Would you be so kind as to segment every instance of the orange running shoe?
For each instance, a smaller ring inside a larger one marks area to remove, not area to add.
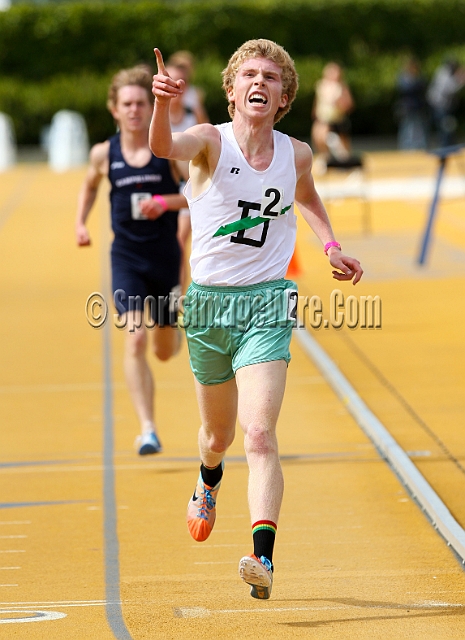
[[[196,541],[201,542],[206,540],[209,536],[213,528],[216,517],[216,497],[220,487],[221,481],[214,487],[210,487],[204,483],[200,473],[194,494],[188,503],[187,516],[187,523],[190,534]]]
[[[241,579],[248,583],[251,587],[250,595],[255,598],[260,599],[269,599],[271,594],[273,579],[273,567],[271,562],[266,557],[262,556],[258,559],[254,554],[243,557],[239,563],[239,572]]]

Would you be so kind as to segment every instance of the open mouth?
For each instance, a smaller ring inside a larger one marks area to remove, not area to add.
[[[253,93],[249,98],[249,102],[252,103],[257,103],[266,105],[267,104],[267,100],[262,94],[258,93]]]

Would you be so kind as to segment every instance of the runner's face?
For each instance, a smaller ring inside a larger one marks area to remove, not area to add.
[[[236,110],[253,117],[265,117],[274,116],[279,108],[287,104],[287,95],[282,95],[282,70],[275,62],[261,57],[255,57],[244,61],[238,69],[233,88],[228,89],[228,99],[235,103]]]
[[[152,112],[152,106],[146,90],[138,85],[129,85],[121,87],[118,91],[116,106],[112,109],[112,114],[122,130],[131,131],[143,131],[149,128]]]

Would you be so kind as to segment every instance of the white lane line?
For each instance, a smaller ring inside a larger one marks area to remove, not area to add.
[[[457,603],[452,603],[433,601],[426,601],[426,602],[419,604],[413,605],[414,608],[421,608],[438,607],[443,608],[441,607],[448,608],[446,607],[457,608],[464,607],[465,605]]]
[[[180,607],[178,608],[174,608],[173,611],[174,617],[179,618],[191,618],[206,617],[210,615],[210,610],[204,608],[196,607],[190,607],[192,608],[184,607]]]
[[[24,553],[27,551],[23,550],[0,550],[0,554],[15,553]]]
[[[0,535],[0,539],[23,539],[27,538],[27,535],[2,535],[1,537]]]
[[[388,200],[429,198],[433,195],[436,180],[432,177],[416,177],[418,178],[401,179],[397,178],[373,180],[365,182],[363,178],[359,181],[353,181],[344,180],[330,183],[323,180],[316,182],[319,195],[323,199],[335,199],[347,197],[365,197],[370,200]],[[462,197],[464,192],[463,177],[448,176],[444,180],[441,190],[441,198],[453,198]]]
[[[32,385],[16,385],[0,386],[0,394],[21,393],[45,393],[66,392],[101,391],[104,386],[100,383],[78,383],[76,384],[54,384]]]
[[[3,612],[2,606],[6,606],[10,609],[15,609],[19,610],[28,609],[32,607],[46,608],[65,607],[80,607],[103,606],[107,604],[121,604],[121,602],[108,602],[104,600],[92,600],[88,601],[65,601],[49,602],[45,601],[31,602],[0,602],[0,613]]]
[[[105,465],[96,465],[94,462],[86,466],[78,465],[56,463],[53,467],[45,464],[38,466],[33,465],[27,466],[20,465],[16,466],[0,467],[0,474],[18,474],[22,475],[29,474],[59,473],[92,472],[100,472],[105,470]],[[161,463],[171,464],[173,460],[165,459],[160,458],[156,465],[152,463],[145,465],[146,460],[140,463],[128,464],[115,464],[113,468],[120,471],[125,471],[140,470],[143,468],[159,468]],[[176,463],[191,462],[191,459],[183,460],[179,459],[174,461]]]
[[[435,589],[435,594],[446,594],[450,595],[450,591],[448,590],[442,590],[436,591]],[[454,595],[465,593],[465,590],[458,590],[454,589]],[[411,592],[407,592],[407,594],[409,593]]]
[[[235,561],[206,561],[204,562],[195,562],[192,564],[197,565],[235,565],[238,563]]]
[[[10,567],[0,567],[0,570],[20,570],[21,568],[22,567],[12,566]]]
[[[205,550],[216,548],[229,548],[242,547],[243,549],[244,544],[210,544],[199,546],[198,544],[190,546],[192,549]],[[280,541],[280,547],[285,546],[297,546],[314,545],[313,541]],[[339,540],[335,541],[332,541],[331,544],[358,544],[358,542],[354,541],[351,543],[346,540]]]
[[[444,503],[425,479],[405,452],[397,443],[384,426],[369,409],[335,364],[315,339],[305,330],[296,330],[294,334],[304,349],[346,407],[360,427],[375,445],[381,457],[385,459],[429,518],[434,528],[436,528],[465,564],[465,531],[454,518]]]
[[[201,547],[198,546],[200,545],[192,545],[191,548],[200,549],[202,550],[216,548],[228,548],[239,547],[243,547],[243,544],[208,544],[210,545],[205,545]]]
[[[85,472],[100,472],[105,468],[104,465],[96,465],[93,463],[88,466],[68,465],[59,463],[50,467],[46,464],[38,466],[32,464],[29,466],[20,465],[16,466],[0,467],[0,474],[37,474],[46,473]],[[132,469],[142,468],[134,465],[127,468]],[[127,469],[123,465],[122,469]]]
[[[267,607],[251,609],[222,609],[214,610],[201,607],[177,607],[173,609],[174,617],[181,618],[197,618],[206,617],[217,614],[245,614],[276,613],[301,612],[306,611],[313,612],[343,610],[364,609],[375,609],[380,610],[393,609],[401,611],[410,609],[417,610],[451,608],[463,608],[465,605],[454,603],[429,601],[422,603],[402,604],[402,603],[385,606],[381,605],[378,606],[374,605],[368,607],[361,605],[323,605],[296,607]]]
[[[103,383],[96,382],[94,383],[74,383],[52,384],[30,385],[8,385],[0,386],[0,394],[13,394],[36,393],[58,393],[92,391],[101,392],[105,387]],[[184,389],[191,388],[190,383],[182,383],[166,381],[160,381],[159,388],[168,388]],[[111,385],[114,390],[125,390],[127,385],[123,382],[116,382]]]
[[[107,600],[99,599],[100,600],[94,599],[90,600],[81,600],[77,601],[73,600],[53,601],[33,601],[11,602],[0,602],[0,607],[1,605],[14,606],[27,606],[46,605],[55,606],[69,604],[105,603]]]
[[[71,461],[64,461],[51,464],[46,463],[14,464],[6,466],[0,466],[0,474],[13,475],[63,473],[88,472],[100,472],[105,469],[105,465],[92,462],[75,464]],[[197,458],[180,456],[174,457],[158,458],[156,462],[142,460],[135,463],[117,463],[112,467],[118,471],[130,471],[135,470],[139,471],[143,468],[158,468],[162,465],[197,462]],[[348,459],[367,455],[358,451],[349,451],[347,452],[324,452],[316,454],[294,454],[290,453],[281,455],[281,460],[284,464],[289,460],[322,460],[343,458]],[[245,514],[228,515],[224,514],[221,520],[249,517]],[[245,457],[234,457],[229,459],[229,463],[246,463]],[[0,522],[0,525],[5,524],[11,525],[18,524],[30,524],[30,522]],[[370,452],[368,460],[379,460],[375,452]],[[96,510],[102,507],[88,507],[89,510]]]
[[[226,534],[237,533],[242,532],[242,529],[219,529],[219,528],[215,530],[216,535],[217,534]]]

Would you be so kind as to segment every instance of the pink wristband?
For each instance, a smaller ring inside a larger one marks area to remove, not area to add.
[[[164,211],[167,211],[169,207],[169,206],[165,198],[160,195],[156,195],[158,194],[152,196],[152,199],[156,201],[162,206]]]
[[[341,250],[341,246],[338,242],[334,241],[332,241],[327,243],[326,243],[324,247],[324,253],[327,255],[328,250],[332,247],[336,247],[340,250]]]

